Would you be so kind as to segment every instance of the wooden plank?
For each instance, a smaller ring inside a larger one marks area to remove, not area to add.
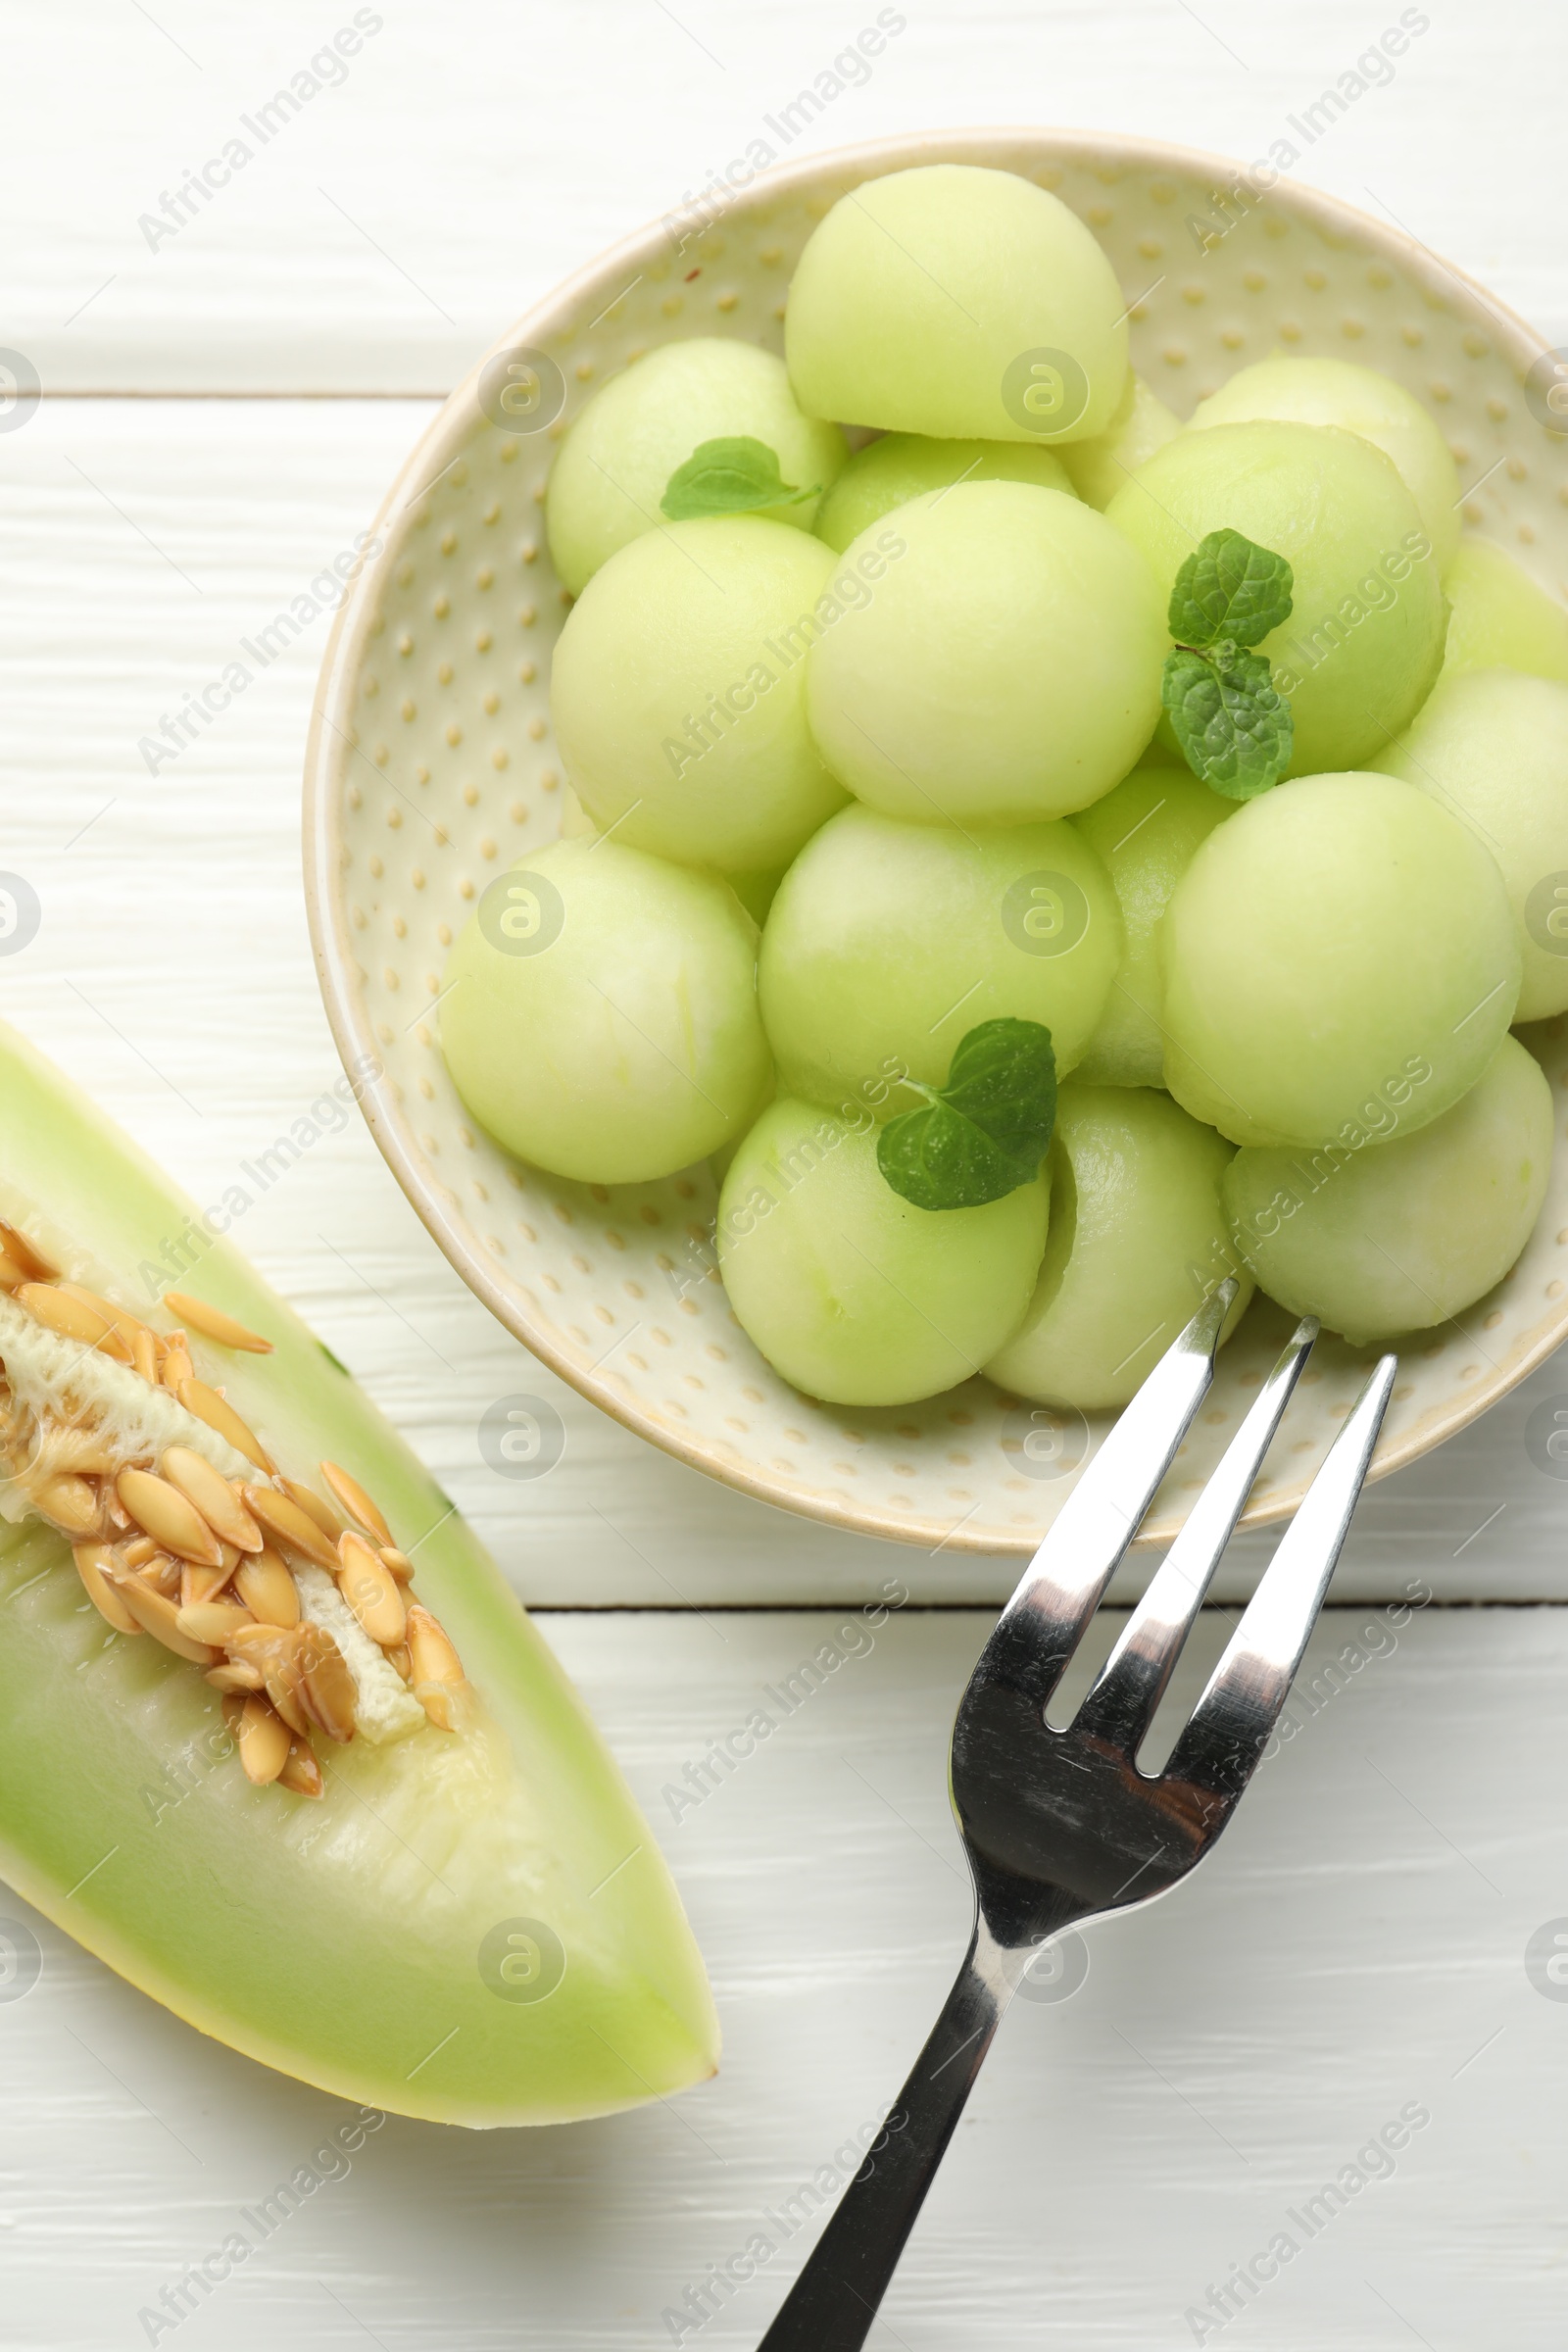
[[[810,2179],[878,2117],[934,2012],[962,1937],[965,1897],[942,1792],[947,1720],[986,1620],[899,1610],[873,1637],[857,1616],[711,1613],[719,1601],[866,1600],[892,1576],[925,1599],[1000,1596],[1011,1567],[897,1551],[778,1515],[699,1480],[576,1401],[489,1322],[424,1237],[358,1124],[321,1134],[241,1237],[416,1441],[532,1599],[701,1605],[710,1616],[556,1616],[548,1629],[620,1752],[680,1876],[724,2008],[729,2053],[717,2083],[671,2107],[566,2132],[471,2135],[390,2122],[176,2331],[193,2346],[428,2344],[470,2352],[754,2343],[809,2235]],[[1433,2119],[1220,2334],[1268,2347],[1560,2343],[1563,2010],[1523,1957],[1563,1905],[1550,1734],[1568,1644],[1561,1611],[1422,1611],[1407,1624],[1336,1610],[1321,1629],[1291,1739],[1200,1882],[1093,1935],[1089,1979],[1070,2000],[1016,2006],[874,2342],[925,2350],[1062,2342],[1123,2352],[1214,2339],[1187,2315],[1412,2100]],[[217,13],[194,0],[3,11],[13,106],[0,215],[9,266],[6,334],[54,392],[439,393],[511,318],[579,263],[722,168],[874,18],[807,0],[790,12],[617,1],[400,8],[196,218],[151,249],[137,220],[316,55],[354,9]],[[0,967],[0,1003],[204,1199],[318,1099],[337,1071],[313,983],[298,888],[297,770],[322,621],[155,781],[135,747],[362,528],[427,403],[53,402],[0,443],[3,865],[36,880],[45,919],[35,945]],[[201,2040],[35,1921],[44,1969],[24,2002],[0,1994],[0,2287],[15,2352],[169,2340],[139,2315],[318,2148],[343,2109]],[[925,123],[1045,114],[1253,157],[1348,72],[1379,28],[1352,0],[1257,12],[1234,0],[1099,8],[937,0],[784,150],[792,155]],[[1557,224],[1568,170],[1548,113],[1518,93],[1561,83],[1568,23],[1524,0],[1433,14],[1388,88],[1370,89],[1300,157],[1296,174],[1398,220],[1568,343]],[[1366,1500],[1339,1590],[1563,1596],[1562,1496],[1526,1431],[1568,1396],[1563,1358],[1474,1430]],[[828,1638],[847,1662],[699,1807],[662,1792]],[[536,1487],[500,1489],[477,1455],[478,1413],[521,1386],[555,1401],[568,1432],[562,1464]],[[700,2330],[666,2318],[764,2227],[782,2242]]]
[[[441,2344],[445,2352],[639,2352],[675,2340],[738,2352],[755,2343],[815,2228],[813,2180],[828,2189],[891,2099],[957,1963],[968,1899],[943,1788],[947,1726],[987,1619],[901,1612],[874,1631],[840,1614],[551,1618],[547,1629],[606,1728],[669,1853],[710,1965],[728,2040],[719,2079],[678,2102],[581,2128],[476,2135],[390,2120],[351,2156],[312,2161],[348,2110],[197,2037],[35,1920],[43,1972],[24,1999],[0,2002],[0,2260],[13,2352],[80,2352],[172,2338],[137,2318],[236,2229],[259,2241],[232,2278],[190,2288],[177,2341],[233,2351]],[[1332,1611],[1315,1640],[1296,1737],[1264,1768],[1212,1860],[1164,1902],[1090,1930],[1088,1977],[1069,1997],[1014,2004],[872,2342],[915,2352],[1013,2352],[1020,2343],[1167,2352],[1199,2340],[1286,2348],[1559,2344],[1568,2119],[1559,2094],[1568,2012],[1537,1936],[1565,1913],[1555,1764],[1568,1612],[1428,1610],[1401,1627]],[[769,1739],[676,1822],[662,1790],[760,1703],[779,1719]],[[1200,2337],[1188,2313],[1283,2231],[1298,2251],[1234,2321]],[[1294,2217],[1411,2109],[1427,2117],[1369,2183]],[[327,2176],[266,2239],[244,2218],[303,2165]],[[828,1640],[845,1661],[786,1716],[780,1688]],[[774,2243],[752,2277],[712,2290],[712,2276],[762,2234]],[[1185,1705],[1226,1627],[1211,1615],[1179,1684]],[[1354,1640],[1363,1659],[1334,1691],[1328,1664]],[[709,2281],[716,2315],[697,2328],[688,2297]]]
[[[1008,1564],[894,1548],[785,1515],[707,1482],[584,1405],[495,1325],[456,1279],[403,1200],[360,1122],[323,1097],[338,1072],[313,974],[299,886],[298,767],[326,619],[315,621],[181,754],[150,775],[137,744],[199,690],[363,528],[427,403],[47,403],[24,431],[0,440],[0,522],[10,557],[0,583],[0,684],[7,715],[0,768],[8,823],[2,863],[32,880],[44,907],[37,939],[3,964],[4,1007],[206,1202],[301,1116],[320,1131],[285,1183],[257,1196],[236,1237],[357,1371],[427,1458],[531,1600],[564,1605],[804,1601],[865,1597],[896,1572],[919,1600],[1002,1598],[1014,1579]],[[1524,1443],[1532,1418],[1568,1395],[1568,1366],[1560,1356],[1475,1429],[1367,1496],[1338,1589],[1395,1595],[1418,1578],[1449,1597],[1568,1594],[1561,1484]],[[550,1476],[521,1487],[497,1479],[480,1458],[475,1428],[487,1405],[517,1392],[540,1396],[564,1417],[566,1449]],[[1227,1589],[1245,1591],[1268,1545],[1243,1544]]]
[[[1532,90],[1559,87],[1568,56],[1568,22],[1531,0],[1497,0],[1485,10],[1433,10],[1387,81],[1356,70],[1384,25],[1353,0],[1261,10],[1223,0],[1193,10],[1143,0],[1115,9],[1002,0],[979,20],[957,0],[904,11],[805,0],[790,10],[548,0],[522,13],[499,0],[328,10],[289,0],[261,13],[160,0],[151,9],[103,0],[53,10],[13,3],[5,12],[8,72],[33,99],[11,120],[0,216],[8,260],[7,333],[52,388],[443,391],[508,323],[571,270],[759,146],[781,160],[924,124],[1046,120],[1147,133],[1245,160],[1294,148],[1293,173],[1402,221],[1561,342],[1568,334],[1556,238],[1568,170],[1545,106],[1530,108],[1498,59],[1528,59]],[[853,63],[855,34],[880,18],[905,20],[873,65]],[[349,58],[330,59],[333,34],[380,21]],[[211,165],[212,188],[181,194]]]

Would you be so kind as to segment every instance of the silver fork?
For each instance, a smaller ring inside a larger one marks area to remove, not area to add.
[[[1385,1355],[1365,1383],[1162,1771],[1146,1775],[1135,1759],[1318,1331],[1314,1318],[1298,1325],[1067,1730],[1049,1727],[1045,1709],[1211,1382],[1217,1341],[1236,1287],[1225,1282],[1204,1304],[1133,1398],[1060,1512],[990,1637],[957,1709],[951,1749],[951,1797],[974,1880],[977,1914],[967,1955],[939,2019],[895,2106],[764,2338],[760,2352],[859,2352],[1008,2001],[1040,1944],[1074,1922],[1153,1899],[1190,1872],[1222,1832],[1264,1750],[1311,1634],[1363,1484],[1397,1366]]]

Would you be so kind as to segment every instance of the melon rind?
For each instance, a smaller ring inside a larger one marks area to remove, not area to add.
[[[87,1599],[63,1541],[35,1522],[0,1533],[0,1875],[58,1926],[193,2026],[262,2062],[356,2102],[427,2120],[484,2126],[577,2120],[667,2095],[714,2071],[717,2026],[701,1959],[653,1836],[560,1666],[487,1554],[342,1366],[154,1165],[18,1035],[0,1024],[0,1210],[72,1278],[168,1330],[159,1286],[194,1293],[275,1342],[272,1356],[235,1355],[189,1332],[198,1376],[223,1391],[285,1472],[314,1482],[321,1458],[340,1462],[377,1500],[416,1564],[417,1592],[451,1636],[475,1690],[460,1734],[423,1729],[384,1745],[318,1743],[327,1788],[318,1803],[248,1783],[231,1753],[216,1690],[151,1638],[115,1635]],[[559,1982],[534,1998],[524,1970],[502,1971],[510,1935],[561,1955]]]

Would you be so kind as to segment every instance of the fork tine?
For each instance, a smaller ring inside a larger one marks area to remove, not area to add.
[[[1162,1786],[1202,1814],[1207,1835],[1214,1836],[1241,1794],[1263,1752],[1299,1665],[1346,1538],[1368,1469],[1397,1369],[1397,1358],[1390,1353],[1379,1361],[1301,1502],[1159,1780]]]
[[[1229,1277],[1206,1299],[1133,1397],[1070,1494],[1011,1596],[983,1651],[976,1678],[1005,1684],[1044,1709],[1115,1568],[1144,1517],[1213,1377],[1213,1357],[1239,1284]]]
[[[1103,1665],[1072,1727],[1076,1732],[1103,1740],[1134,1756],[1152,1721],[1318,1333],[1317,1318],[1303,1318],[1277,1362]]]

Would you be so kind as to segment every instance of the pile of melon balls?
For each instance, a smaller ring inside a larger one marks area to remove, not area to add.
[[[553,715],[569,802],[563,837],[494,882],[453,949],[442,1006],[444,1055],[463,1102],[508,1152],[580,1185],[633,1186],[711,1163],[718,1265],[737,1321],[782,1378],[822,1400],[874,1407],[929,1397],[984,1370],[1011,1396],[1090,1410],[1123,1403],[1206,1294],[1238,1277],[1232,1328],[1255,1289],[1357,1344],[1438,1327],[1492,1290],[1517,1259],[1544,1202],[1553,1130],[1548,1083],[1515,1028],[1568,1009],[1568,615],[1500,550],[1459,537],[1456,466],[1433,417],[1396,382],[1341,360],[1280,357],[1241,369],[1183,425],[1128,368],[1124,295],[1096,239],[1061,201],[1010,172],[939,165],[872,179],[829,210],[806,244],[788,295],[784,360],[741,340],[695,339],[651,350],[596,393],[563,438],[547,489],[550,549],[573,602],[553,659]],[[1290,565],[1291,615],[1257,644],[1294,730],[1284,777],[1239,798],[1185,753],[1162,696],[1177,574],[1211,533],[1235,533]],[[887,1123],[941,1099],[964,1038],[995,1021],[1047,1030],[1058,1082],[1054,1126],[1002,1195],[973,1205],[916,1206],[882,1172]]]

